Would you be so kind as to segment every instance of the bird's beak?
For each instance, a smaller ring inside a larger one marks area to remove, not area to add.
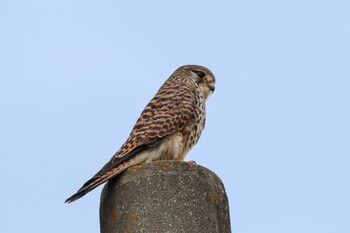
[[[214,93],[215,89],[215,85],[214,84],[210,84],[212,85],[209,85],[209,88],[212,93]]]

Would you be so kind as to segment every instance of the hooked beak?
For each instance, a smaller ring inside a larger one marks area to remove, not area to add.
[[[209,85],[209,88],[212,93],[214,93],[215,89],[215,85]]]

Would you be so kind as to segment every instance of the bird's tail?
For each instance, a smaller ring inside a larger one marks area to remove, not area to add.
[[[112,178],[121,172],[126,168],[123,167],[115,167],[111,169],[106,171],[103,171],[103,169],[99,172],[92,178],[85,183],[77,192],[66,200],[65,203],[70,203],[80,198],[97,187],[98,186],[104,183],[108,180]]]

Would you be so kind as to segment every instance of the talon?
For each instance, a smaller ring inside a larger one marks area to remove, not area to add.
[[[191,165],[196,165],[197,163],[196,162],[191,160],[191,161],[186,162]]]

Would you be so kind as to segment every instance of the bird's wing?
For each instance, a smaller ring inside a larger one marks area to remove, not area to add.
[[[98,186],[121,172],[127,168],[127,161],[148,148],[156,146],[169,134],[182,130],[189,121],[193,120],[195,112],[196,99],[192,98],[195,94],[193,92],[194,88],[191,88],[185,85],[178,85],[166,82],[160,89],[153,99],[149,103],[141,114],[132,131],[129,137],[120,149],[104,167],[94,176],[89,180],[72,196],[65,201],[69,203],[78,199]]]

